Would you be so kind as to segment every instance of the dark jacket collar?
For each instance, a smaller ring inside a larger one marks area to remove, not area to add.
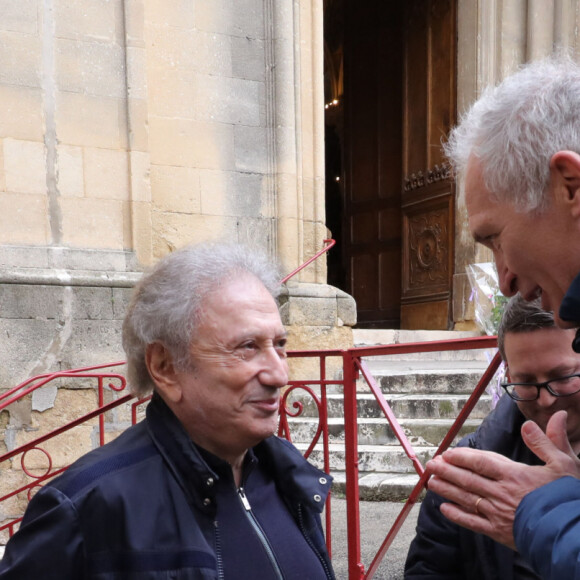
[[[173,472],[187,497],[197,508],[208,512],[212,509],[203,499],[214,496],[215,484],[219,479],[218,473],[208,465],[180,422],[158,394],[154,394],[146,412],[148,430],[155,444]],[[308,463],[299,452],[288,441],[272,436],[258,444],[253,451],[260,464],[271,473],[282,495],[291,503],[302,503],[319,512],[323,509],[326,498],[330,490],[332,478]],[[209,505],[214,506],[213,500]]]
[[[570,322],[578,322],[580,325],[580,272],[575,278],[569,288],[560,306],[559,315],[561,319]]]

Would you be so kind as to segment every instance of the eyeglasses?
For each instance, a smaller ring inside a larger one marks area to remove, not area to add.
[[[501,386],[511,398],[517,401],[533,401],[538,399],[540,395],[540,389],[544,388],[552,395],[556,397],[565,397],[573,395],[580,392],[580,374],[574,374],[568,376],[562,377],[539,383],[522,383],[504,382]]]

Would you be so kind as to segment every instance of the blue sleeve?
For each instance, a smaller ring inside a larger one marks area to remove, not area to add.
[[[518,550],[544,580],[580,580],[580,480],[573,477],[564,477],[539,488],[526,495],[517,508],[514,523],[514,538]]]
[[[444,499],[432,492],[427,492],[421,506],[417,524],[416,535],[411,544],[405,565],[405,580],[437,579],[442,580],[459,580],[464,578],[462,565],[463,557],[460,543],[459,530],[458,526],[443,516],[439,509]]]
[[[39,491],[30,502],[20,528],[7,544],[4,556],[0,562],[0,579],[5,580],[18,580],[38,578],[45,580],[61,580],[65,578],[84,578],[83,551],[83,544],[76,511],[68,498],[54,488],[46,487]]]

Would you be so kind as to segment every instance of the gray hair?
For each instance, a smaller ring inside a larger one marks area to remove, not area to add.
[[[507,333],[522,333],[531,332],[547,328],[555,328],[556,326],[553,313],[542,308],[540,298],[530,301],[524,300],[519,293],[518,293],[507,302],[498,328],[498,348],[503,360],[506,361],[505,346],[505,337]]]
[[[485,185],[499,200],[513,204],[519,211],[545,210],[549,202],[547,194],[550,177],[549,165],[552,156],[559,151],[569,150],[580,154],[580,67],[566,56],[561,55],[531,63],[507,78],[497,86],[486,89],[481,97],[462,118],[460,124],[452,131],[448,140],[443,146],[456,174],[464,175],[471,154],[479,160]]]
[[[191,367],[189,348],[193,340],[201,318],[204,299],[210,293],[240,274],[254,275],[276,299],[280,291],[280,276],[277,268],[262,253],[240,245],[224,243],[205,243],[187,246],[163,258],[139,281],[134,290],[123,325],[122,343],[127,357],[128,380],[133,392],[143,395],[155,387],[147,369],[145,359],[147,346],[156,342],[163,344],[169,351],[178,370],[184,371]]]

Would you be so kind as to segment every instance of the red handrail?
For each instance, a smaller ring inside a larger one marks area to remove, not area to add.
[[[282,398],[279,435],[291,439],[289,418],[299,416],[305,407],[301,402],[289,403],[291,394],[300,391],[310,396],[318,412],[318,425],[305,454],[310,455],[316,446],[323,447],[323,470],[330,472],[327,388],[333,386],[342,386],[345,421],[345,444],[348,556],[348,580],[360,580],[372,578],[396,535],[425,486],[426,480],[423,467],[369,369],[362,357],[394,354],[491,348],[496,346],[496,337],[479,337],[442,341],[352,348],[344,350],[298,351],[288,352],[290,358],[319,358],[318,377],[291,381]],[[358,474],[358,461],[357,380],[361,376],[365,380],[420,478],[366,572],[361,559],[361,549]],[[29,379],[0,396],[0,410],[53,380],[96,379],[99,396],[96,408],[74,420],[1,455],[0,462],[13,459],[20,453],[23,470],[32,480],[0,498],[0,503],[22,492],[32,493],[33,489],[65,470],[66,466],[53,467],[50,454],[40,446],[53,438],[91,419],[99,418],[99,445],[104,444],[104,415],[118,406],[132,401],[131,422],[137,422],[137,406],[146,401],[137,399],[128,392],[105,404],[104,390],[108,388],[121,393],[126,387],[126,381],[121,373],[102,370],[124,365],[119,362],[68,371],[48,373]],[[440,453],[450,445],[492,377],[499,363],[497,354],[487,369],[436,452]],[[33,449],[43,452],[49,459],[49,468],[40,475],[33,475],[25,466],[27,453]],[[331,357],[339,357],[342,361],[342,379],[328,379],[327,361]],[[326,512],[327,545],[331,553],[332,547],[331,495],[329,496]],[[0,527],[0,532],[7,529],[11,536],[21,518],[16,518]]]
[[[327,245],[320,250],[313,256],[305,262],[282,279],[280,283],[283,284],[289,280],[292,277],[311,263],[324,253],[328,251],[335,245],[336,241],[333,239],[326,239],[322,241]]]

